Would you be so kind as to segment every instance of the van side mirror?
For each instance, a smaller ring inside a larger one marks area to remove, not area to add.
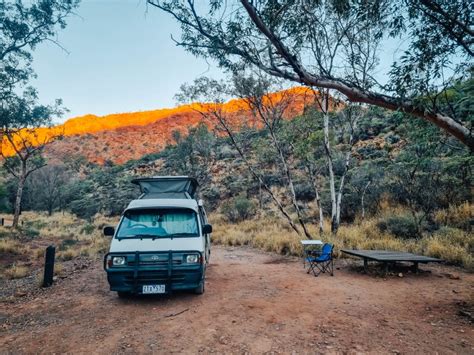
[[[113,236],[115,233],[115,228],[111,226],[105,226],[103,230],[103,234],[106,236]]]
[[[203,234],[208,234],[212,233],[212,225],[210,224],[204,224],[203,228],[202,229]]]

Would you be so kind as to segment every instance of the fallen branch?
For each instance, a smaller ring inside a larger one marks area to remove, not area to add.
[[[189,311],[189,308],[187,308],[181,311],[176,313],[172,313],[165,316],[165,318],[168,318],[176,316],[181,314],[187,311]]]

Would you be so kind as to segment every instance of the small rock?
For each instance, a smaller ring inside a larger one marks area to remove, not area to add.
[[[27,293],[23,291],[18,291],[15,293],[15,297],[23,297],[27,295]]]
[[[404,276],[403,273],[399,273],[398,276],[398,277],[402,278]]]
[[[448,274],[448,277],[453,280],[459,280],[460,278],[460,276],[456,274]]]

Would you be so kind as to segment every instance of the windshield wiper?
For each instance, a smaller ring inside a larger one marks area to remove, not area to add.
[[[195,237],[199,236],[195,233],[175,233],[171,234],[163,235],[141,234],[129,235],[120,237],[116,237],[119,241],[123,239],[144,239],[144,238],[148,239],[152,239],[152,240],[160,238],[165,238],[163,239],[169,238],[173,239],[175,237],[188,237],[192,236]]]
[[[149,239],[153,239],[153,240],[157,238],[164,237],[164,236],[155,235],[149,234],[138,234],[134,235],[126,235],[128,236],[117,237],[118,240],[127,239],[142,239],[146,238]]]
[[[195,233],[174,233],[166,235],[166,237],[171,237],[169,238],[178,237],[182,237],[195,236],[199,236]]]

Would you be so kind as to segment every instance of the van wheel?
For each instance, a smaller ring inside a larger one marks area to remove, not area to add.
[[[132,293],[127,292],[119,291],[117,293],[119,298],[125,299],[123,298],[129,298],[131,294]]]
[[[206,282],[202,281],[197,288],[194,289],[194,293],[200,295],[204,293],[205,291],[205,283]]]

